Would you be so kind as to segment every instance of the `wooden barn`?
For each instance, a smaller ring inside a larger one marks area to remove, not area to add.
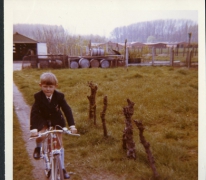
[[[13,34],[13,61],[15,61],[22,60],[24,56],[28,54],[29,49],[31,49],[33,52],[35,56],[37,49],[37,44],[38,42],[34,40],[16,32],[17,33]]]
[[[105,43],[99,43],[97,44],[96,42],[96,47],[99,47],[106,50],[104,51],[108,54],[114,54],[124,49],[125,45],[122,43],[117,43],[109,41]],[[95,44],[94,42],[93,44]]]
[[[165,43],[159,42],[157,43],[144,43],[144,45],[148,47],[150,50],[152,54],[152,50],[154,47],[154,51],[155,55],[157,54],[157,50],[158,50],[160,54],[164,51],[162,50],[167,48],[167,44]]]

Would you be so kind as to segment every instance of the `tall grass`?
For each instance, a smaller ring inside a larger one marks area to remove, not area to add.
[[[16,115],[14,111],[13,128],[13,135],[14,133],[13,140],[13,179],[16,180],[34,180],[32,172],[33,167],[30,161],[28,160],[30,159],[27,152],[26,153],[26,148],[24,140],[22,138],[22,130],[20,129],[20,125],[19,123]]]
[[[115,179],[124,179],[128,180],[145,179],[151,179],[153,174],[149,166],[146,154],[144,148],[140,142],[138,129],[133,123],[134,138],[137,156],[137,160],[130,160],[126,158],[126,153],[122,148],[122,138],[123,130],[125,126],[124,122],[123,107],[127,105],[126,99],[128,98],[135,103],[133,120],[142,120],[145,129],[144,136],[151,145],[151,150],[155,158],[157,171],[160,175],[160,179],[179,180],[197,179],[197,174],[198,170],[197,163],[198,139],[197,141],[198,128],[198,72],[194,69],[163,67],[131,67],[127,68],[112,68],[108,69],[96,68],[87,69],[35,70],[33,69],[14,72],[14,80],[19,89],[23,94],[28,104],[32,106],[33,100],[33,94],[39,90],[39,75],[47,70],[55,73],[59,81],[58,90],[64,93],[67,100],[72,108],[77,127],[81,136],[80,138],[64,136],[64,145],[66,153],[65,159],[68,170],[76,173],[72,177],[77,180],[84,178],[89,179],[93,177],[106,175],[108,180],[111,175]],[[88,120],[88,112],[89,102],[86,95],[90,95],[90,89],[87,84],[90,80],[98,85],[96,101],[97,109],[97,124],[95,127],[92,122]],[[106,94],[108,98],[108,105],[105,118],[109,137],[104,139],[100,114],[103,109],[103,98]]]

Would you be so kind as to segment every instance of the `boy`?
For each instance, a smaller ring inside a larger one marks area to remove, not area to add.
[[[47,72],[43,73],[40,77],[40,83],[41,91],[40,91],[35,94],[34,95],[35,101],[32,107],[30,117],[30,128],[31,132],[35,129],[42,133],[47,129],[49,123],[54,127],[55,125],[59,125],[62,127],[66,127],[65,119],[64,118],[62,114],[61,110],[63,111],[66,118],[69,126],[72,133],[77,133],[77,128],[76,130],[73,115],[70,107],[67,103],[64,97],[63,93],[57,91],[56,89],[58,82],[56,77],[53,73]],[[61,161],[64,177],[65,179],[69,179],[70,177],[68,173],[66,171],[64,167],[64,150],[62,142],[62,135],[63,134],[59,133],[58,136],[62,145],[61,154]],[[38,160],[40,157],[41,142],[42,142],[44,138],[37,138],[36,141],[36,147],[33,154],[34,159]],[[59,146],[60,149],[60,145],[56,145]]]

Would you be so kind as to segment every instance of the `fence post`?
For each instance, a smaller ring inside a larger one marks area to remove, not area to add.
[[[178,56],[179,48],[180,47],[176,47],[176,56]]]
[[[189,51],[187,51],[186,54],[186,68],[188,66],[189,69]]]
[[[191,59],[193,55],[193,50],[192,50],[187,54],[189,54],[188,61],[188,68],[190,68],[191,64]]]
[[[126,49],[126,55],[125,59],[126,67],[128,66],[128,54],[129,56],[128,50],[128,46]]]
[[[183,56],[184,58],[185,50],[185,46],[183,49]]]
[[[155,52],[155,47],[152,47],[152,65],[154,65]]]
[[[67,60],[68,62],[68,68],[70,68],[70,60],[69,56]]]
[[[173,66],[174,58],[174,51],[172,46],[170,49],[170,65]]]
[[[125,39],[125,62],[126,68],[128,65],[128,52],[127,43],[127,39]]]
[[[123,143],[123,149],[127,149],[127,157],[131,159],[136,159],[135,142],[134,144],[133,137],[133,129],[132,125],[131,118],[134,112],[134,105],[135,103],[131,101],[128,99],[127,98],[128,106],[123,107],[123,112],[125,116],[125,125],[126,125],[123,132],[123,139],[122,137]]]

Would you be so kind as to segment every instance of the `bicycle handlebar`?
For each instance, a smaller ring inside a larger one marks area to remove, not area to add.
[[[74,134],[69,130],[49,130],[43,133],[38,133],[38,135],[36,136],[31,136],[29,139],[29,140],[38,138],[51,133],[55,133],[60,132],[58,133],[63,133],[74,136],[80,136],[80,134]]]

